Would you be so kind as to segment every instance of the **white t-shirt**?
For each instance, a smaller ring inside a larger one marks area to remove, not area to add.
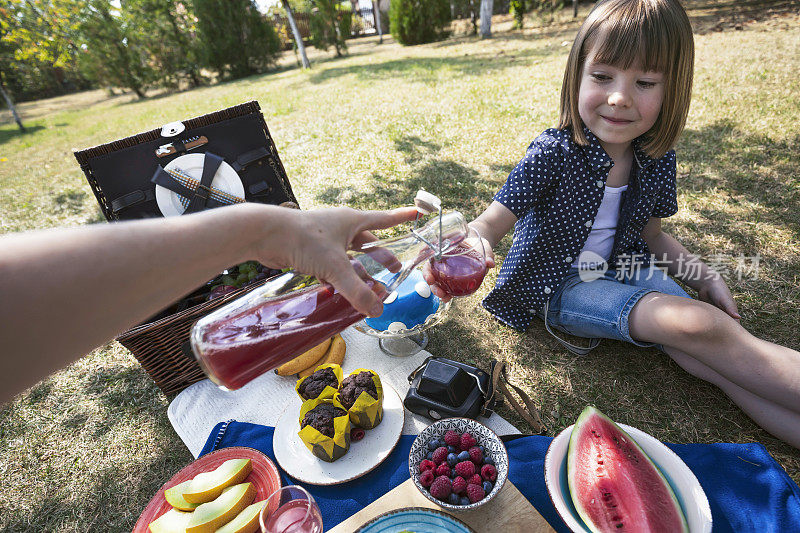
[[[628,185],[618,187],[605,186],[605,192],[586,242],[578,257],[571,266],[582,269],[594,269],[605,260],[606,264],[610,259],[619,216],[622,194],[627,189]]]

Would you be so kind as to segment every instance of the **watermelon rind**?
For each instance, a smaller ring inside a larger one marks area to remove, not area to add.
[[[688,525],[684,514],[674,492],[669,483],[656,465],[632,437],[613,421],[594,406],[589,405],[582,411],[575,424],[571,434],[567,456],[567,476],[570,495],[575,508],[585,525],[594,533],[605,533],[601,525],[596,523],[592,520],[587,507],[576,484],[577,462],[578,441],[582,434],[585,426],[595,417],[599,417],[607,423],[625,439],[635,451],[651,465],[666,493],[671,499],[672,504],[681,523],[667,524],[664,531],[679,531],[688,532]],[[636,524],[634,519],[627,517],[622,521],[631,524],[631,528],[615,529],[615,531],[647,531],[643,524]],[[624,490],[631,490],[626,486]],[[620,493],[624,488],[620,487]]]

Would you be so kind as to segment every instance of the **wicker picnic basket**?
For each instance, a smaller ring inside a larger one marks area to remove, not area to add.
[[[89,183],[106,218],[115,221],[162,216],[151,177],[156,169],[187,152],[215,154],[234,168],[243,183],[246,201],[297,207],[297,202],[258,103],[252,101],[91,148],[75,152],[75,156]],[[205,377],[191,353],[188,342],[190,329],[198,319],[231,300],[259,286],[263,281],[245,287],[223,297],[206,301],[196,293],[183,298],[167,309],[119,336],[117,340],[133,354],[161,390],[168,395],[173,395]],[[207,195],[200,199],[200,209],[206,208]]]

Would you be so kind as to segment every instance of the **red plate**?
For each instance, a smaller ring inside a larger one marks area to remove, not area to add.
[[[199,473],[213,470],[229,459],[246,458],[251,459],[252,471],[244,481],[252,483],[256,489],[255,501],[264,500],[281,486],[281,480],[277,469],[273,462],[265,455],[259,451],[249,447],[231,447],[210,452],[183,468],[162,486],[146,507],[140,516],[133,530],[134,533],[149,533],[149,524],[173,507],[166,501],[164,495],[165,490],[185,481],[189,480]]]

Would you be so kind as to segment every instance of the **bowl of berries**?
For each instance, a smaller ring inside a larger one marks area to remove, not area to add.
[[[428,499],[443,508],[455,511],[472,510],[486,503],[499,493],[508,476],[509,465],[507,451],[501,439],[490,429],[474,420],[465,418],[449,418],[437,421],[423,430],[413,443],[409,455],[410,476],[418,490]]]

